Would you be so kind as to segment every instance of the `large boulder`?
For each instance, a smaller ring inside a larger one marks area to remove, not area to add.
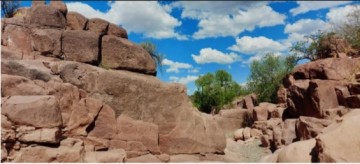
[[[66,19],[63,13],[58,9],[48,6],[43,5],[39,5],[31,8],[29,15],[30,26],[31,25],[32,27],[47,28],[55,28],[64,29],[66,26]]]
[[[70,12],[68,12],[66,16],[67,21],[67,25],[66,29],[69,30],[84,30],[86,26],[85,26],[88,21],[88,19],[82,15],[76,12],[72,11]]]
[[[87,152],[85,153],[84,162],[93,163],[121,163],[125,162],[126,158],[126,153],[124,150],[120,149],[112,149],[114,150],[103,151],[91,152]]]
[[[128,35],[126,30],[123,28],[112,23],[110,23],[108,27],[107,35],[108,33],[108,35],[112,35],[123,38],[128,39]]]
[[[4,32],[2,35],[2,45],[4,45],[8,47],[14,48],[20,51],[21,51],[22,55],[27,55],[32,51],[31,40],[31,33],[30,29],[21,26],[13,25],[6,25]]]
[[[243,104],[243,108],[250,110],[248,111],[253,111],[254,108],[256,104],[256,96],[253,94],[252,94],[245,96],[243,99],[244,103]]]
[[[75,30],[67,30],[63,32],[62,39],[62,48],[61,48],[64,55],[64,59],[67,60],[94,64],[98,63],[100,49],[99,48],[99,35],[89,31]]]
[[[312,151],[315,145],[315,141],[316,140],[313,139],[309,140],[296,142],[284,147],[284,148],[277,150],[274,154],[276,160],[275,161],[273,157],[269,162],[289,163],[294,163],[298,162],[305,163],[315,162],[314,159],[315,154]],[[270,159],[272,158],[267,158]]]
[[[2,98],[3,103],[2,104],[2,114],[6,116],[13,122],[19,125],[27,125],[39,128],[46,128],[59,127],[62,125],[62,121],[61,114],[57,100],[52,96],[13,96],[7,97]]]
[[[47,56],[60,57],[61,55],[61,41],[62,31],[55,29],[35,29],[33,30],[32,31],[31,38],[31,42],[33,50],[38,51],[43,55]]]
[[[101,51],[102,57],[101,66],[105,68],[118,69],[122,69],[127,70],[149,74],[155,74],[156,72],[155,64],[152,58],[148,52],[139,46],[125,39],[110,35],[102,37],[102,47]]]
[[[334,126],[330,126],[326,128],[331,130],[326,130],[327,132],[323,134],[318,135],[316,138],[316,145],[315,150],[318,155],[319,162],[356,162],[360,161],[359,151],[360,149],[360,131],[358,125],[360,125],[360,121],[359,119],[360,113],[360,109],[355,109],[343,116]],[[344,137],[338,137],[342,135]]]
[[[68,10],[67,11],[67,7],[65,3],[61,1],[50,1],[50,5],[49,6],[60,11],[61,12],[65,15],[66,15]]]
[[[300,116],[296,123],[296,129],[297,137],[301,140],[307,140],[313,138],[314,138],[319,134],[321,133],[322,129],[328,126],[334,122],[331,120],[322,119],[318,119],[313,117],[310,117]]]
[[[108,29],[109,24],[110,23],[102,19],[98,18],[91,18],[93,19],[89,19],[86,27],[86,30],[88,30],[92,32],[96,33],[100,35],[102,35],[106,34]]]
[[[215,119],[216,121],[224,132],[227,133],[232,132],[237,129],[242,128],[246,121],[246,116],[250,115],[246,113],[248,112],[247,110],[239,109],[229,109],[227,110],[220,110],[219,114],[215,115]],[[249,121],[251,121],[250,119]]]

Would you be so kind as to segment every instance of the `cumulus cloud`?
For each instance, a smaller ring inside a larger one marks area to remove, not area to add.
[[[255,37],[247,36],[243,36],[245,37],[237,38],[236,40],[236,44],[228,48],[229,49],[233,51],[239,52],[250,55],[257,54],[275,53],[278,52],[282,51],[288,48],[288,47],[279,42],[273,40],[265,37],[263,36]]]
[[[285,15],[275,12],[271,7],[267,6],[267,2],[251,2],[245,1],[231,2],[214,2],[210,3],[204,2],[193,2],[189,1],[187,2],[179,2],[175,3],[174,7],[181,7],[183,10],[181,14],[182,18],[187,18],[199,20],[199,25],[198,23],[199,30],[193,34],[193,38],[200,39],[212,37],[235,36],[246,30],[251,31],[258,27],[263,27],[272,26],[280,24],[284,24]]]
[[[350,23],[345,21],[349,20],[347,19],[348,15],[354,11],[355,9],[359,9],[360,5],[348,5],[344,7],[342,7],[334,8],[329,11],[326,16],[327,19],[330,24],[336,27],[345,23]]]
[[[294,16],[300,14],[306,13],[310,11],[313,11],[328,8],[334,7],[346,4],[351,3],[351,1],[298,1],[297,3],[299,6],[290,10],[290,13]]]
[[[168,59],[164,59],[162,62],[162,65],[167,66],[168,66],[170,67],[166,69],[166,72],[172,72],[179,73],[180,69],[188,69],[192,68],[192,65],[186,63],[176,62],[172,61]]]
[[[199,72],[199,68],[194,68],[190,70],[187,71],[190,73],[198,73]]]
[[[330,29],[331,27],[328,23],[320,19],[301,19],[296,22],[292,24],[287,24],[284,31],[285,33],[289,33],[306,34],[312,34],[316,32],[321,29],[322,31],[326,31]]]
[[[215,49],[209,48],[204,48],[200,50],[200,54],[198,55],[191,54],[193,55],[191,55],[194,61],[199,64],[213,63],[224,64],[230,64],[232,63],[240,60],[240,58],[237,54],[233,53],[224,53]]]
[[[185,76],[187,77],[180,77],[174,76],[170,76],[169,79],[174,82],[180,83],[185,85],[198,79],[198,76],[190,75]]]
[[[109,2],[110,9],[106,13],[94,9],[87,4],[79,2],[71,2],[67,3],[68,11],[76,11],[89,18],[93,18],[98,17],[106,20],[115,24],[123,26],[129,32],[140,33],[147,37],[159,39],[168,38],[175,38],[180,40],[184,40],[188,38],[187,37],[176,32],[174,28],[181,26],[182,22],[170,15],[171,9],[168,5],[161,5],[155,1],[115,1],[113,2]]]

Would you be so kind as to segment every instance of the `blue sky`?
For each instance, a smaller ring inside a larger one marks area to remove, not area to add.
[[[128,32],[130,40],[136,43],[147,41],[155,43],[159,52],[165,55],[162,72],[158,73],[158,78],[165,82],[179,82],[187,86],[189,95],[195,91],[194,81],[201,75],[221,69],[228,71],[239,84],[244,84],[250,72],[249,66],[252,61],[260,59],[267,53],[272,53],[284,56],[288,54],[289,47],[298,41],[303,40],[305,35],[313,34],[319,30],[326,31],[331,31],[346,20],[346,15],[359,3],[354,1],[285,1],[281,2],[251,1],[220,1],[216,2],[196,1],[149,1],[145,2],[133,1],[66,1],[69,11],[76,11],[89,18],[99,17],[124,27]],[[24,1],[21,6],[30,6],[31,2]]]

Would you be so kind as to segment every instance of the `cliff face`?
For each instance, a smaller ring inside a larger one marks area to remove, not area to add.
[[[158,155],[160,159],[173,154],[223,153],[226,142],[224,132],[213,116],[201,113],[192,105],[186,94],[186,89],[183,85],[163,83],[152,75],[156,74],[155,64],[151,57],[145,50],[128,40],[126,30],[102,19],[88,19],[75,12],[67,12],[66,6],[61,2],[52,1],[49,6],[40,3],[34,3],[32,7],[19,10],[15,17],[2,20],[1,56],[2,92],[2,161],[23,162],[124,162],[128,158],[138,157],[147,154]]]

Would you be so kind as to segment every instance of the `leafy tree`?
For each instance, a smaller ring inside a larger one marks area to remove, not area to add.
[[[230,74],[224,70],[219,70],[214,74],[208,73],[198,78],[195,82],[197,89],[191,97],[195,106],[199,108],[199,110],[208,113],[213,112],[217,113],[225,104],[229,103],[237,96],[242,93],[243,93],[242,89],[236,82],[232,80],[232,78]]]
[[[290,56],[286,58],[282,58],[279,56],[275,56],[271,54],[267,54],[262,60],[258,61],[254,61],[251,65],[250,70],[251,72],[248,81],[248,86],[250,91],[256,93],[260,102],[265,102],[263,101],[272,102],[276,102],[277,95],[277,91],[282,84],[282,80],[288,73],[292,71],[293,67],[297,64],[294,56]]]
[[[162,70],[162,60],[164,59],[164,55],[159,53],[157,50],[157,47],[151,42],[144,42],[140,43],[141,44],[139,45],[143,48],[150,54],[156,65],[160,70],[161,72]]]
[[[19,7],[20,5],[20,1],[3,1],[2,0],[1,5],[2,16],[5,16],[7,18],[13,17],[16,11]]]
[[[319,31],[318,33],[306,36],[305,37],[306,40],[304,41],[300,41],[298,42],[290,48],[290,52],[292,52],[292,55],[296,57],[295,60],[298,61],[303,59],[307,59],[311,61],[314,61],[323,57],[319,56],[319,52],[321,48],[320,44],[326,34]]]
[[[336,29],[336,33],[340,34],[354,47],[352,48],[360,49],[360,6],[358,5],[356,6],[354,6],[353,10],[348,14],[346,19],[345,19],[344,23],[337,27],[335,27]]]

